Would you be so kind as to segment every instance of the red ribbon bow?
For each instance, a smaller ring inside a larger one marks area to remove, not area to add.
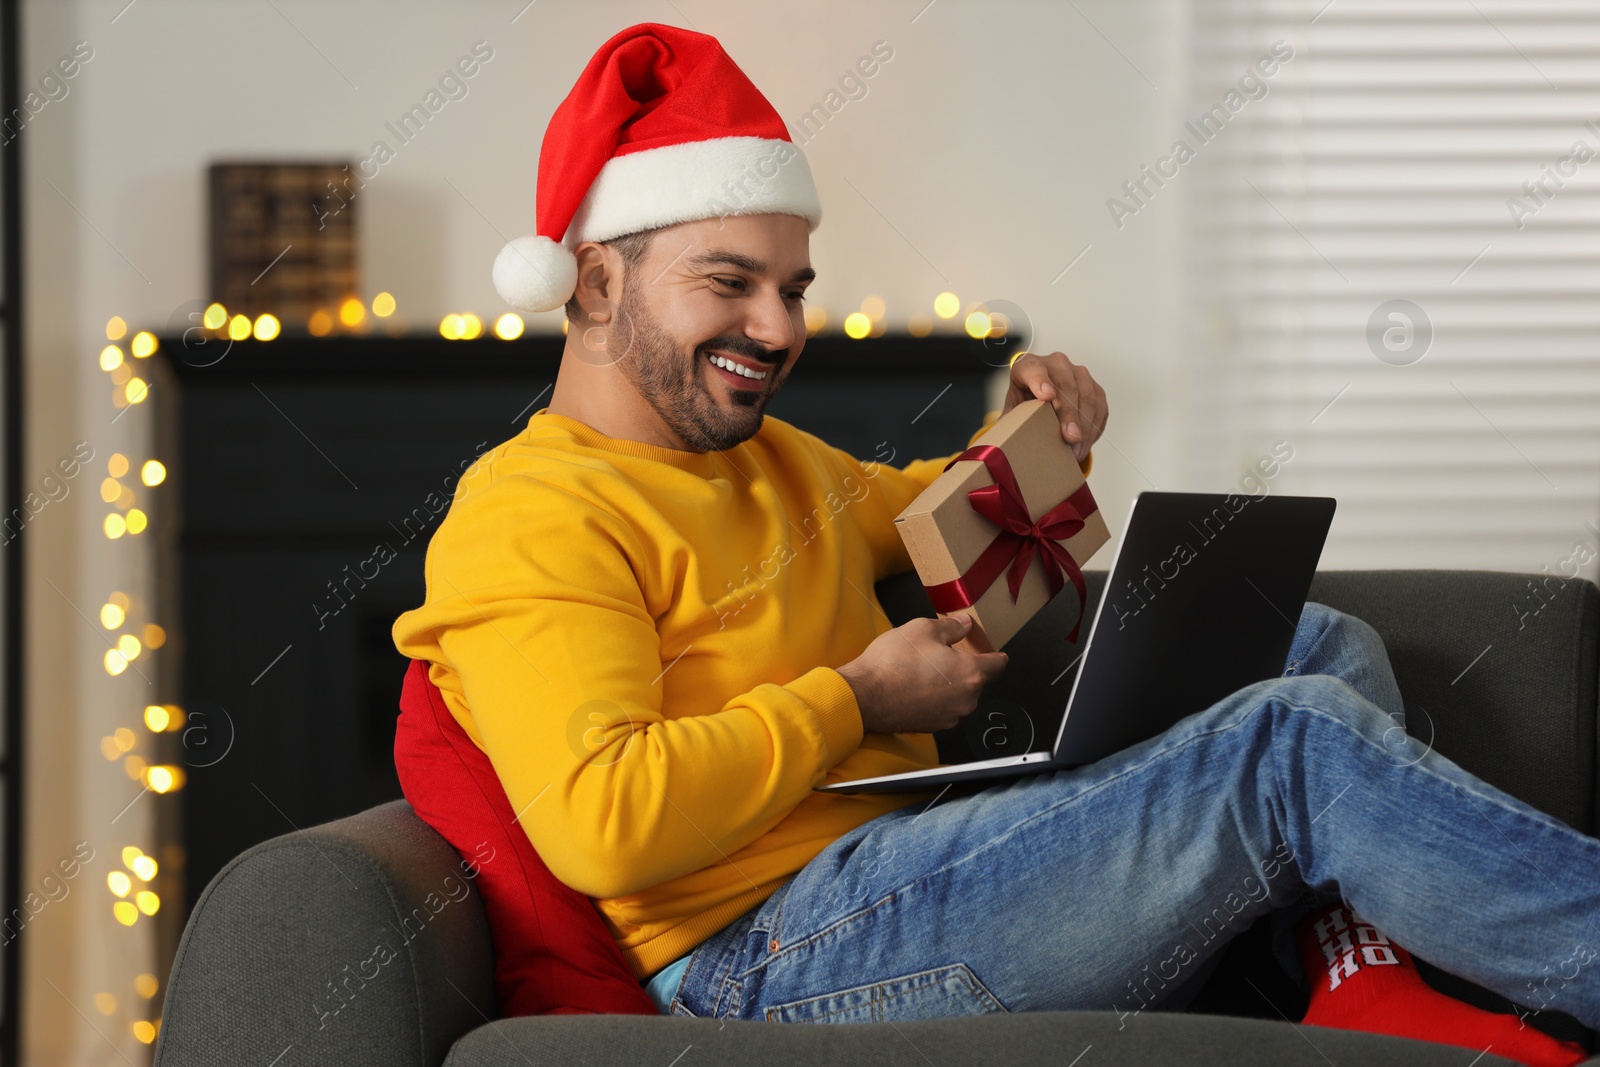
[[[1066,640],[1076,643],[1086,597],[1086,584],[1079,565],[1061,543],[1083,529],[1086,518],[1098,509],[1086,483],[1034,522],[1003,449],[993,445],[974,445],[952,459],[944,470],[963,460],[981,460],[988,469],[994,484],[967,492],[972,508],[1001,529],[992,542],[960,578],[926,588],[935,610],[946,614],[975,604],[1009,564],[1008,583],[1013,603],[1017,601],[1022,581],[1037,552],[1050,587],[1050,599],[1064,587],[1063,570],[1070,579],[1079,597],[1078,615]]]

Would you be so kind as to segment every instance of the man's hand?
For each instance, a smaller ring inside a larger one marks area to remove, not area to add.
[[[1075,457],[1081,465],[1092,446],[1103,432],[1108,415],[1106,393],[1084,366],[1073,364],[1063,353],[1055,352],[1045,357],[1028,351],[1015,360],[1011,366],[1008,391],[1001,414],[1008,412],[1018,403],[1035,398],[1049,401],[1056,411],[1062,426],[1063,438],[1071,445]]]
[[[934,732],[952,727],[977,706],[982,688],[1004,671],[1009,658],[1005,652],[977,653],[949,647],[971,630],[971,618],[964,614],[940,618],[919,617],[877,636],[861,655],[838,669],[855,692],[865,733]]]

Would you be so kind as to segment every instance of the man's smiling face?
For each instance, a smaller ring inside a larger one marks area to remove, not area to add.
[[[809,262],[809,228],[805,219],[791,215],[765,214],[683,222],[655,233],[641,262],[625,270],[621,298],[606,329],[608,350],[625,352],[614,364],[678,448],[703,452],[731,448],[755,435],[762,425],[765,407],[792,369],[805,344],[803,294],[814,274]],[[583,333],[576,322],[571,333]]]

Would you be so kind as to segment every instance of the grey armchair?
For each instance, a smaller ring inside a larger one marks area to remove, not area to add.
[[[900,1065],[1071,1063],[1092,1045],[1086,1064],[1465,1064],[1461,1048],[1294,1024],[1304,996],[1269,960],[1258,926],[1236,940],[1182,1011],[1146,1012],[1125,1028],[1111,1011],[1018,1013],[915,1022],[812,1026],[663,1017],[597,1015],[496,1018],[490,938],[476,892],[446,902],[420,931],[401,932],[401,922],[459,868],[456,852],[398,800],[344,819],[261,843],[240,855],[212,880],[189,919],[167,986],[156,1067],[323,1064],[427,1067],[530,1064],[813,1063]],[[1385,639],[1407,704],[1408,728],[1471,772],[1582,831],[1595,833],[1600,591],[1587,581],[1540,584],[1546,576],[1443,570],[1321,572],[1309,596],[1368,620]],[[1059,597],[1008,646],[1013,666],[984,696],[1029,707],[1063,698],[1054,686],[1065,597]],[[879,600],[896,623],[931,611],[913,573],[879,582]],[[1445,992],[1491,1010],[1511,1010],[1507,1000],[1421,963],[1425,978]],[[1593,1050],[1595,1035],[1569,1017],[1546,1010],[1533,1024]],[[1106,577],[1088,571],[1091,612]],[[1476,1064],[1510,1063],[1490,1054]]]

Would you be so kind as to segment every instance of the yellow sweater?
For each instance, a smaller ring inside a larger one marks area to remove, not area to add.
[[[769,414],[755,437],[726,452],[693,453],[606,436],[581,422],[540,408],[521,433],[488,452],[464,475],[425,555],[426,602],[398,617],[391,634],[400,653],[425,662],[451,713],[491,761],[526,834],[555,877],[593,899],[637,977],[646,978],[755,906],[840,834],[929,793],[850,796],[813,793],[815,785],[931,766],[939,762],[931,733],[865,734],[853,691],[837,670],[891,625],[874,598],[874,582],[912,567],[892,519],[942,471],[950,455],[894,467],[889,445],[864,462]],[[973,440],[999,416],[991,411]]]

